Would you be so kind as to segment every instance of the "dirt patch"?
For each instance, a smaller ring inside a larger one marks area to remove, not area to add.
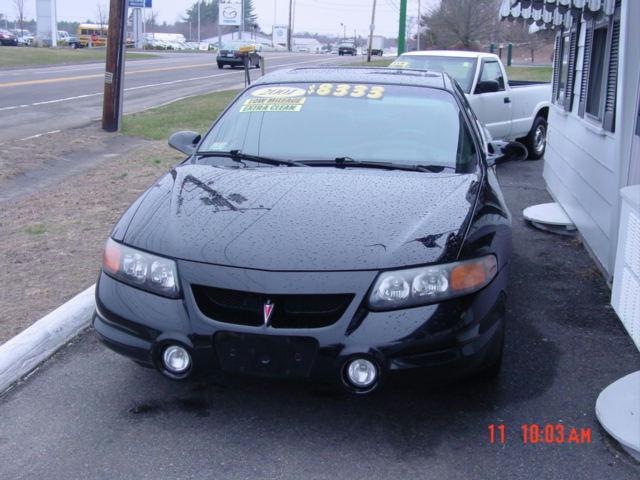
[[[100,266],[101,251],[112,226],[129,204],[171,166],[181,160],[182,156],[167,147],[163,141],[145,144],[121,156],[104,158],[100,164],[69,177],[45,190],[10,201],[0,203],[0,283],[3,287],[0,291],[0,344],[18,333],[40,318],[95,282]],[[46,152],[46,148],[35,148],[31,145],[31,151]],[[52,145],[53,155],[63,155],[57,152]],[[69,145],[69,149],[78,149],[78,145]]]

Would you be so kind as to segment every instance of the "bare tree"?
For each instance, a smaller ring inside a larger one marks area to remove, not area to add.
[[[24,0],[23,0],[14,0],[14,4],[16,11],[20,27],[21,33],[24,28],[25,2]]]
[[[553,30],[545,29],[539,29],[531,33],[528,23],[517,21],[504,22],[502,31],[500,36],[499,41],[512,44],[516,47],[520,47],[529,51],[529,58],[531,63],[535,63],[535,55],[537,51],[553,42],[555,34]]]
[[[107,14],[107,10],[106,6],[100,3],[97,3],[96,9],[98,22],[101,26],[106,24]]]
[[[499,22],[499,0],[448,0],[439,2],[440,4],[428,10],[427,14],[423,16],[423,24],[429,29],[432,39],[436,46],[446,48],[455,47],[463,49],[477,49],[480,43],[489,41]]]
[[[151,9],[149,14],[146,18],[146,28],[150,28],[152,29],[157,26],[157,20],[158,12]]]

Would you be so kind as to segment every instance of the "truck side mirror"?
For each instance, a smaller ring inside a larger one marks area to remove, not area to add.
[[[528,157],[528,150],[526,146],[519,142],[515,141],[508,142],[504,141],[493,141],[488,144],[489,154],[487,158],[487,165],[492,166],[509,161],[517,161],[526,160]]]
[[[181,131],[171,135],[168,142],[169,146],[187,155],[191,155],[196,152],[196,148],[201,139],[201,135],[195,132],[189,131]]]
[[[477,85],[474,93],[476,94],[491,93],[500,91],[500,84],[495,80],[486,80],[484,81],[480,81]]]

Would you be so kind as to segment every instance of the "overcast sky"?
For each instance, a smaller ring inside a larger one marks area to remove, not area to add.
[[[373,0],[295,0],[295,17],[294,32],[306,31],[328,34],[342,34],[341,22],[347,26],[347,32],[350,37],[355,29],[359,35],[365,35],[368,31]],[[97,18],[97,4],[108,5],[109,0],[57,0],[58,20],[84,21]],[[260,27],[266,32],[270,32],[273,24],[286,24],[288,20],[288,8],[289,0],[253,0]],[[398,20],[398,7],[400,0],[378,0],[376,19],[376,33],[387,36],[397,36]],[[158,13],[159,22],[173,23],[195,0],[153,0],[154,12]],[[17,16],[13,0],[0,0],[0,12],[11,20]],[[36,18],[36,0],[25,0],[25,17]],[[408,0],[408,15],[416,18],[418,9],[418,0]],[[422,11],[439,0],[421,0]]]

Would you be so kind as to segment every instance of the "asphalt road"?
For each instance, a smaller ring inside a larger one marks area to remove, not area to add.
[[[498,173],[514,218],[514,247],[508,305],[509,320],[503,372],[498,382],[469,381],[437,386],[420,381],[398,383],[371,397],[348,397],[305,385],[221,377],[204,382],[174,383],[103,348],[89,332],[67,347],[0,400],[0,478],[123,479],[127,478],[322,479],[572,479],[638,479],[640,466],[620,451],[597,424],[594,409],[597,394],[610,383],[640,367],[637,351],[609,305],[610,292],[583,248],[575,239],[554,236],[525,226],[520,212],[525,206],[550,200],[541,182],[542,161],[504,164]],[[589,444],[523,444],[520,425],[549,423],[591,430]],[[506,442],[490,444],[488,430],[490,424],[505,424]]]
[[[104,79],[104,63],[87,64],[0,70],[0,144],[6,141],[26,138],[48,132],[80,126],[101,117]],[[128,61],[125,70],[124,112],[129,113],[156,106],[181,97],[243,86],[243,71],[239,69],[217,69],[214,55],[198,53],[168,53],[155,58]],[[319,65],[327,62],[335,64],[358,61],[352,57],[275,52],[264,54],[267,72],[286,67]],[[259,70],[251,70],[254,78],[260,75]]]

